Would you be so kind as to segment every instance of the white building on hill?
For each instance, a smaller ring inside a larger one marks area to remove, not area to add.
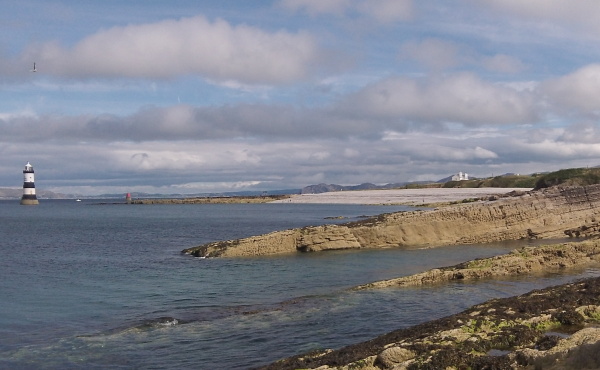
[[[466,173],[460,172],[457,174],[452,176],[452,181],[458,181],[469,180],[468,174]]]

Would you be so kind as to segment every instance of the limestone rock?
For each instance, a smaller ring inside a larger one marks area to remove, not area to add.
[[[525,193],[518,196],[489,201],[451,206],[430,211],[420,211],[385,214],[365,220],[338,225],[330,225],[280,231],[264,235],[232,241],[212,243],[184,250],[183,253],[207,257],[248,256],[354,248],[406,247],[435,247],[447,245],[485,243],[506,240],[534,238],[558,238],[568,236],[589,236],[599,233],[600,211],[600,185],[569,187],[555,187]]]
[[[590,265],[594,263],[600,254],[600,239],[592,239],[585,241],[550,245],[535,247],[527,247],[515,250],[508,254],[469,261],[453,266],[441,268],[436,268],[412,275],[386,280],[373,282],[354,287],[353,290],[359,290],[377,288],[416,286],[446,282],[454,280],[468,280],[527,274],[543,271],[555,271],[567,268]],[[581,313],[557,314],[562,320],[578,320]]]
[[[341,226],[323,225],[325,226],[314,227],[302,229],[302,232],[297,244],[297,250],[305,252],[341,249],[360,248],[361,246],[349,227]]]
[[[517,360],[520,366],[533,366],[537,369],[559,370],[600,369],[600,356],[597,355],[600,350],[600,328],[585,328],[575,333],[570,337],[559,341],[557,345],[546,351],[542,351],[534,349],[528,349],[518,350],[510,356]]]
[[[407,349],[400,347],[395,346],[386,349],[380,353],[377,357],[376,363],[380,364],[386,368],[392,368],[397,365],[401,364],[406,361],[414,358],[416,355],[415,353]]]

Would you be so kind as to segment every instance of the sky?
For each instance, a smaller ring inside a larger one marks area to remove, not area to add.
[[[321,183],[351,185],[368,182],[377,184],[437,180],[462,171],[479,178],[509,173],[525,174],[600,165],[600,2],[596,0],[235,0],[71,0],[0,0],[0,187],[21,188],[25,163],[33,164],[37,189],[80,195],[134,192],[173,194],[290,189]]]

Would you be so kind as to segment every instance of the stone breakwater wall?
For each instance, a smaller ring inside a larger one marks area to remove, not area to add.
[[[263,235],[235,240],[215,242],[181,251],[198,257],[228,257],[249,256],[359,248],[410,247],[434,247],[447,245],[485,243],[504,240],[515,240],[529,238],[558,238],[568,236],[584,236],[598,231],[600,218],[600,185],[569,187],[555,187],[526,193],[516,196],[446,207],[429,211],[417,211],[386,214],[360,221],[337,225],[314,226],[275,232]]]
[[[276,201],[280,201],[292,197],[289,195],[266,195],[262,196],[242,196],[220,197],[205,197],[183,198],[167,198],[169,199],[161,198],[137,199],[132,200],[127,204],[227,204],[250,203],[268,203]]]

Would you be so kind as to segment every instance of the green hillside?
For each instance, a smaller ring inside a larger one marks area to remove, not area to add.
[[[506,175],[483,179],[476,179],[464,181],[448,181],[442,187],[449,188],[470,188],[491,187],[514,188],[530,188],[539,189],[557,185],[574,186],[582,186],[600,183],[600,168],[580,168],[564,169],[553,172],[542,174],[520,175]]]
[[[449,188],[476,188],[489,187],[512,188],[534,188],[536,183],[540,177],[540,175],[535,174],[533,175],[506,175],[483,179],[477,179],[462,181],[450,181],[445,183],[442,187]]]
[[[575,168],[571,169],[565,169],[541,175],[535,184],[535,189],[539,189],[557,185],[582,186],[596,184],[600,183],[600,168]]]

